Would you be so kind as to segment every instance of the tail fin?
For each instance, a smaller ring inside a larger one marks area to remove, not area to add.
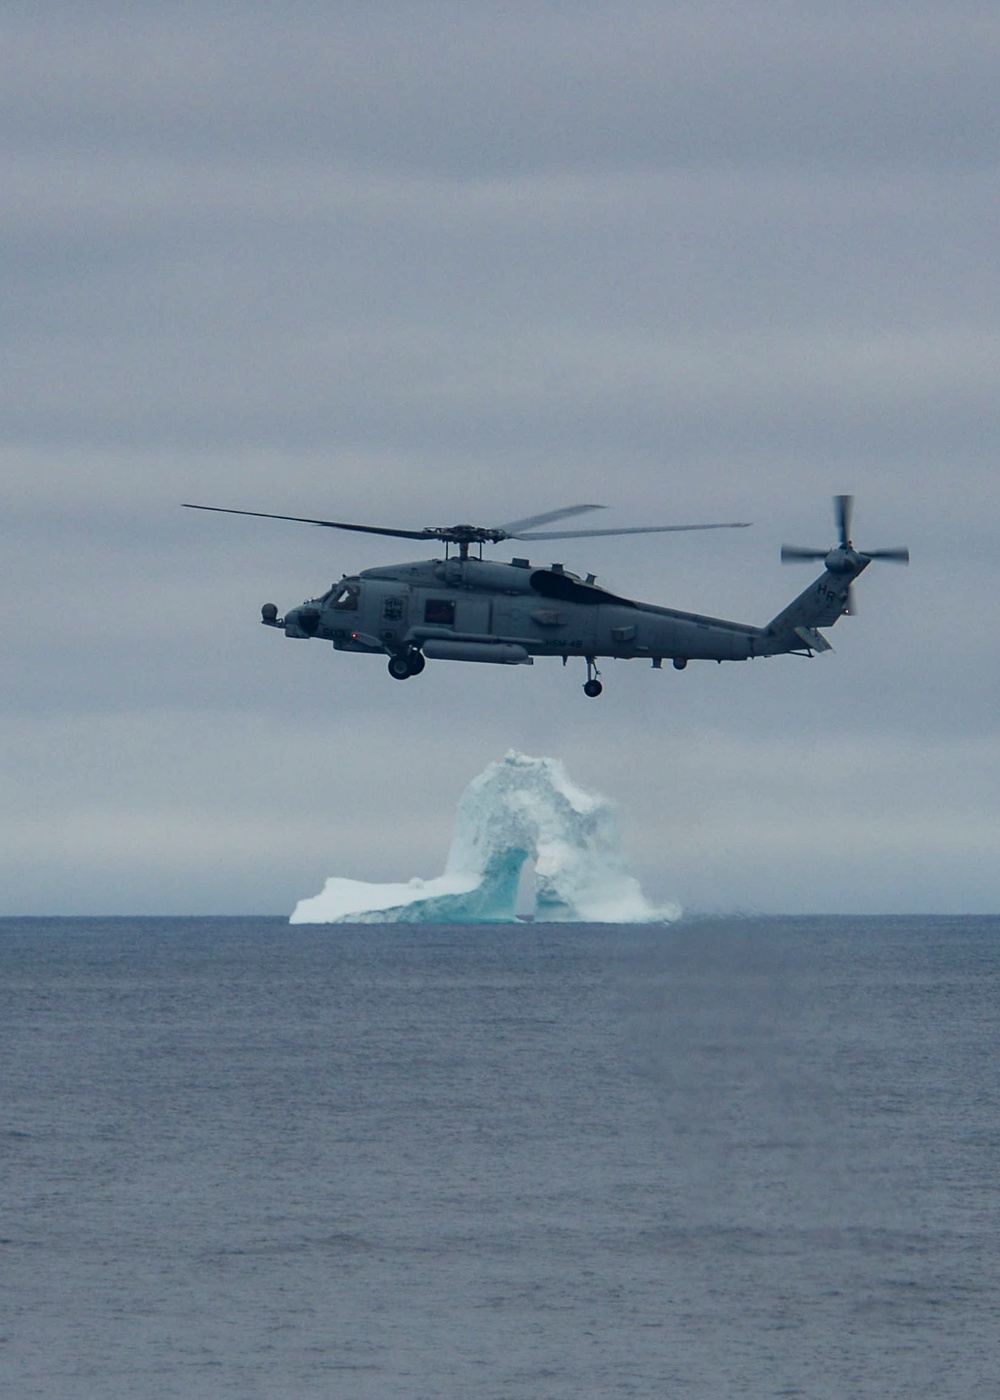
[[[853,582],[875,558],[901,563],[909,563],[909,550],[905,547],[861,552],[856,549],[850,537],[853,496],[839,494],[834,500],[839,543],[828,551],[789,545],[782,546],[781,554],[782,562],[824,559],[826,567],[824,573],[761,631],[760,654],[831,650],[830,645],[816,629],[821,626],[832,626],[842,614],[854,612],[852,589]]]
[[[851,585],[870,561],[864,557],[858,559],[859,567],[833,572],[829,568],[764,628],[762,654],[775,654],[798,651],[819,652],[830,650],[832,646],[817,629],[834,625],[839,617],[850,611]]]

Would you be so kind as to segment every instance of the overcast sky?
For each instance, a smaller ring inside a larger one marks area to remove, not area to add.
[[[648,895],[696,910],[995,912],[1000,906],[998,657],[1000,321],[997,265],[1000,24],[995,5],[961,3],[469,3],[55,5],[41,2],[0,13],[3,576],[4,580],[2,913],[287,912],[332,874],[387,881],[442,871],[458,796],[475,773],[510,748],[562,758],[574,780],[617,801],[630,854]],[[392,682],[380,658],[352,658],[259,626],[262,601],[287,609],[360,568],[421,556],[409,543],[181,510],[182,501],[413,527],[462,520],[490,524],[584,500],[608,505],[601,526],[748,518],[751,531],[533,545],[533,563],[560,561],[647,600],[762,624],[809,582],[808,566],[781,567],[779,544],[832,545],[832,494],[856,493],[855,540],[862,547],[911,546],[911,568],[873,564],[858,586],[861,615],[837,623],[830,655],[656,672],[640,662],[606,662],[601,700],[582,696],[583,662],[508,668],[430,664],[419,680]]]

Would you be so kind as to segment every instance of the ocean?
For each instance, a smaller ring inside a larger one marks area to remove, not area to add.
[[[282,918],[0,919],[2,1163],[0,1395],[49,1400],[298,1400],[604,1400],[607,1396],[725,1400],[991,1396],[1000,1391],[1000,918],[840,918],[690,920],[669,928],[580,925],[289,927]]]

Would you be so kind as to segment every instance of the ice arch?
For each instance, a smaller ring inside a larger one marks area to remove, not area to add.
[[[535,921],[656,922],[678,917],[678,908],[656,908],[646,899],[624,856],[620,831],[612,803],[573,784],[558,759],[531,757],[511,751],[503,760],[492,763],[471,782],[458,803],[454,836],[443,875],[396,884],[377,884],[331,876],[320,895],[299,901],[291,917],[291,923],[364,922],[513,922],[520,876],[525,860],[534,862]]]

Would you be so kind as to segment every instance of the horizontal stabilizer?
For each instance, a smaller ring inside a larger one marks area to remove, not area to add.
[[[815,628],[800,625],[793,629],[795,633],[812,652],[820,653],[832,650],[832,646],[822,634]]]

